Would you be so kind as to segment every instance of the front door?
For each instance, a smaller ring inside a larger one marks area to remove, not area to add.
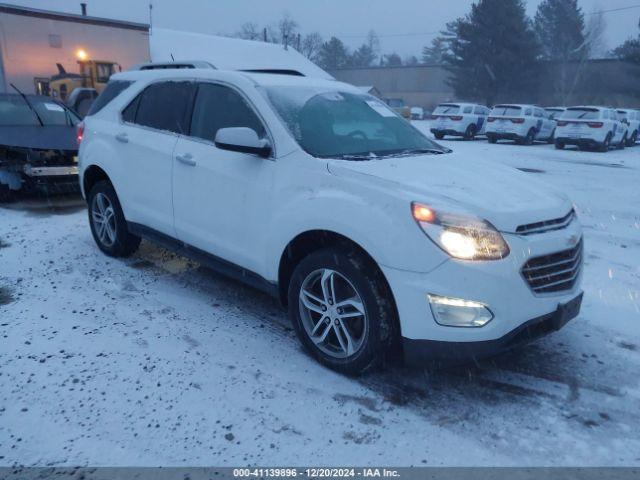
[[[218,129],[232,127],[250,127],[263,139],[266,135],[266,131],[261,121],[242,94],[230,87],[212,83],[201,83],[198,87],[193,111],[189,136],[180,138],[175,148],[173,173],[173,198],[175,217],[175,227],[179,240],[235,264],[259,273],[262,265],[265,239],[261,225],[270,212],[275,161],[253,155],[219,149],[213,144]]]

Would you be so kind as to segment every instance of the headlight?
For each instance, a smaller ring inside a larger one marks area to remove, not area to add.
[[[497,260],[507,257],[510,251],[508,246],[501,234],[487,221],[472,217],[462,215],[437,212],[427,206],[413,202],[412,207],[412,215],[426,235],[452,257],[467,260]]]

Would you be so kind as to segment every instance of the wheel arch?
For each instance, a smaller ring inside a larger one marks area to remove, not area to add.
[[[314,230],[308,230],[299,234],[288,243],[281,254],[278,267],[278,293],[282,305],[286,306],[289,286],[292,274],[297,264],[304,258],[310,254],[321,249],[334,246],[352,250],[358,252],[375,270],[389,293],[395,314],[398,331],[400,331],[400,326],[397,318],[398,312],[393,292],[381,268],[371,254],[357,242],[346,236],[331,230],[318,229]]]
[[[97,182],[105,180],[112,183],[110,178],[106,171],[97,165],[93,164],[86,168],[83,174],[82,183],[82,188],[86,199],[89,193],[93,187]]]

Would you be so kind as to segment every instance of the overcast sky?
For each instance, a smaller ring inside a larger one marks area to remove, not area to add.
[[[447,22],[465,14],[469,11],[473,0],[232,0],[153,0],[153,25],[209,33],[235,33],[244,22],[253,22],[261,26],[278,20],[286,12],[299,23],[302,32],[319,31],[325,38],[335,34],[351,47],[360,45],[371,28],[381,36],[381,48],[383,53],[395,51],[403,56],[419,54],[423,45],[427,44]],[[141,22],[149,22],[149,0],[83,0],[88,4],[89,15]],[[640,8],[605,13],[607,27],[604,41],[608,48],[615,47],[629,37],[637,35]],[[80,13],[80,0],[4,0],[10,3],[45,9]],[[640,5],[640,0],[578,0],[585,13]],[[541,0],[526,0],[529,15],[534,15],[537,6]]]

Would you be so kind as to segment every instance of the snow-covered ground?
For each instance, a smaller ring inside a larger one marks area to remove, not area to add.
[[[584,279],[585,301],[581,315],[559,332],[522,349],[477,366],[437,372],[409,371],[399,368],[353,380],[320,367],[302,351],[285,315],[272,299],[145,242],[134,257],[123,261],[107,258],[93,245],[81,201],[22,201],[0,212],[0,465],[292,465],[640,465],[640,148],[602,153],[554,150],[551,146],[492,145],[479,141],[443,141],[451,148],[519,168],[567,191],[575,202],[585,229],[587,255]]]

